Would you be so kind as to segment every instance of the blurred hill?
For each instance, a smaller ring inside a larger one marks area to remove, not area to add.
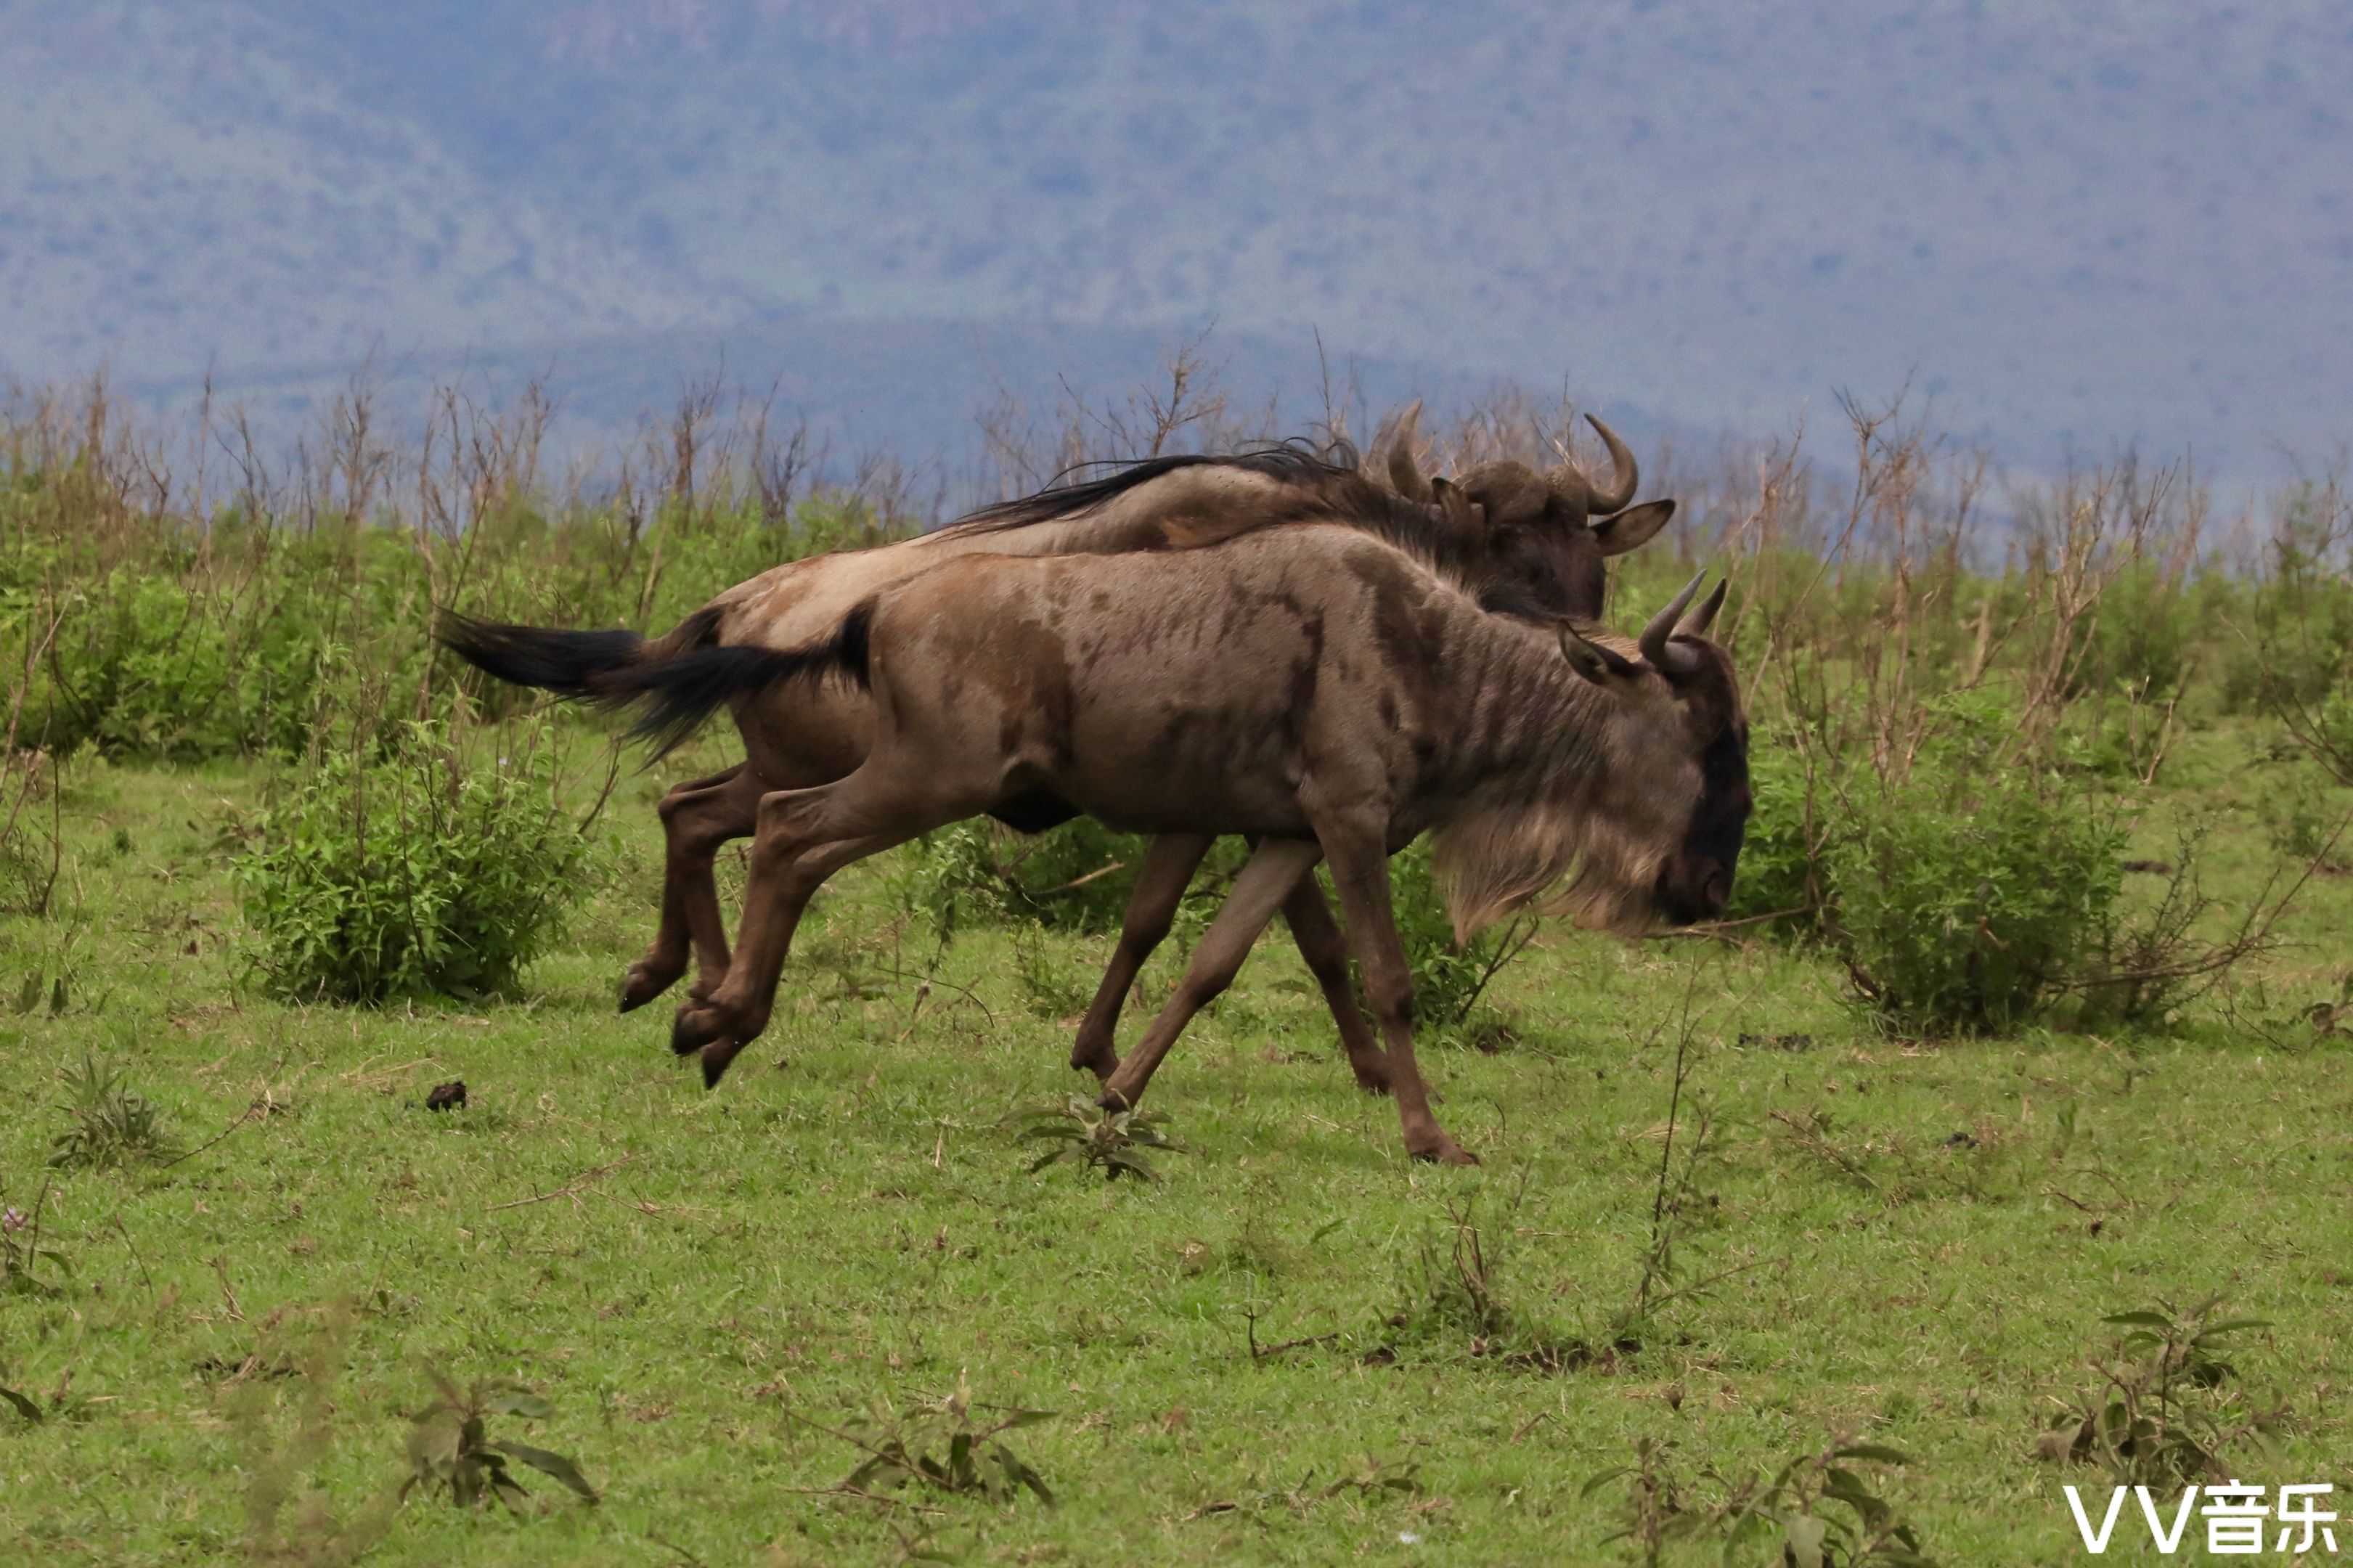
[[[1105,0],[507,0],[326,7],[284,0],[5,0],[0,26],[0,371],[38,380],[109,363],[119,384],[166,398],[210,366],[224,387],[293,400],[372,350],[407,374],[531,362],[580,380],[582,408],[724,360],[745,381],[798,377],[818,413],[872,440],[916,437],[993,382],[1112,367],[1213,320],[1238,385],[1268,377],[1293,398],[1316,371],[1311,328],[1381,390],[1450,392],[1509,376],[1690,428],[1784,422],[1843,388],[1881,395],[1911,380],[1962,434],[2028,466],[2133,441],[2249,476],[2278,472],[2283,449],[2323,458],[2353,435],[2353,140],[2341,85],[2353,78],[2353,10],[2318,3],[1786,5],[1390,1],[1167,6]]]

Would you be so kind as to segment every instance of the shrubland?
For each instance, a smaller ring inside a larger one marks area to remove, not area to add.
[[[2060,1483],[2326,1479],[2338,1458],[2339,1321],[2353,1017],[2353,507],[2327,477],[2222,513],[2192,472],[2134,462],[2009,482],[1902,408],[1848,407],[1842,434],[1652,464],[1643,490],[1683,500],[1673,532],[1619,565],[1610,620],[1630,626],[1702,565],[1733,577],[1723,635],[1747,680],[1757,809],[1726,921],[1630,944],[1526,921],[1459,944],[1419,846],[1392,867],[1436,1084],[1482,1171],[1412,1170],[1337,1062],[1319,994],[1279,942],[1195,1025],[1144,1119],[1068,1109],[1066,1021],[1091,992],[1141,846],[1084,822],[1034,839],[965,823],[845,875],[814,907],[759,1067],[710,1096],[670,1070],[659,1022],[611,1015],[611,986],[653,923],[663,787],[736,760],[723,733],[653,764],[616,749],[601,720],[484,683],[433,652],[432,613],[659,631],[719,588],[804,552],[877,542],[1088,459],[1264,438],[1180,355],[1170,383],[1115,408],[990,411],[991,468],[964,495],[881,462],[850,466],[709,384],[597,468],[550,473],[543,401],[485,410],[453,394],[400,428],[357,386],[301,442],[271,447],[233,416],[158,430],[103,395],[21,399],[0,431],[0,1536],[23,1561],[1321,1561],[1361,1553],[1439,1562],[2046,1560],[2074,1548]],[[1562,411],[1502,399],[1430,430],[1429,472],[1500,455],[1546,461]],[[1137,991],[1161,1001],[1240,855],[1220,845]],[[1385,439],[1342,396],[1315,437]],[[427,1089],[462,1078],[466,1107],[427,1111]]]

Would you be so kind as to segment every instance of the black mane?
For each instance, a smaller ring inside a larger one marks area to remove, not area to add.
[[[1045,489],[981,508],[944,526],[940,531],[997,531],[1071,516],[1180,468],[1208,466],[1232,468],[1295,484],[1318,483],[1357,477],[1357,454],[1346,441],[1336,441],[1323,448],[1297,437],[1230,454],[1174,454],[1128,462],[1086,463],[1063,470]],[[1106,468],[1112,470],[1095,478],[1067,481],[1072,474]]]
[[[1488,612],[1550,626],[1568,615],[1567,586],[1556,576],[1551,563],[1521,558],[1507,563],[1503,552],[1522,530],[1467,531],[1451,521],[1440,508],[1406,499],[1361,473],[1356,450],[1343,440],[1321,448],[1299,437],[1236,453],[1169,455],[1126,463],[1082,465],[1057,476],[1057,482],[1037,492],[980,509],[944,526],[941,532],[994,533],[1075,515],[1179,469],[1213,466],[1240,469],[1304,490],[1309,504],[1282,517],[1278,524],[1326,523],[1355,529],[1398,549],[1472,595]],[[1073,472],[1106,468],[1097,477],[1063,483]]]

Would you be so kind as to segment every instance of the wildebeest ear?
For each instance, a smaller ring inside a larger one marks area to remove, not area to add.
[[[1657,534],[1673,516],[1677,502],[1670,499],[1650,502],[1623,511],[1591,525],[1605,557],[1621,554],[1640,547]]]
[[[1582,677],[1597,686],[1609,687],[1613,681],[1640,677],[1641,667],[1611,650],[1584,637],[1571,626],[1563,623],[1558,629],[1559,647],[1569,665]]]

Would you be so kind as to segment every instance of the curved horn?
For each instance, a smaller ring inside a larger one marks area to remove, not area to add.
[[[1440,508],[1450,525],[1466,538],[1484,531],[1485,513],[1482,506],[1469,500],[1462,489],[1440,476],[1429,481],[1428,488],[1431,498]]]
[[[1684,616],[1676,625],[1673,635],[1677,637],[1701,637],[1705,636],[1725,602],[1728,587],[1728,577],[1720,580],[1713,593],[1696,607]]]
[[[1593,487],[1588,477],[1589,508],[1593,514],[1614,513],[1625,508],[1632,500],[1638,485],[1639,470],[1634,456],[1619,437],[1605,424],[1590,413],[1585,416],[1608,449],[1613,465],[1612,486],[1606,491]]]
[[[1675,647],[1672,640],[1680,628],[1680,621],[1705,576],[1704,569],[1647,624],[1638,642],[1641,652],[1653,667],[1671,676],[1687,676],[1698,673],[1701,659],[1691,648]],[[1715,611],[1711,607],[1705,612],[1711,618]]]
[[[1434,500],[1430,485],[1419,471],[1413,454],[1418,430],[1418,420],[1423,404],[1418,398],[1401,418],[1393,435],[1388,461],[1390,479],[1399,494],[1410,500],[1427,502]]]

